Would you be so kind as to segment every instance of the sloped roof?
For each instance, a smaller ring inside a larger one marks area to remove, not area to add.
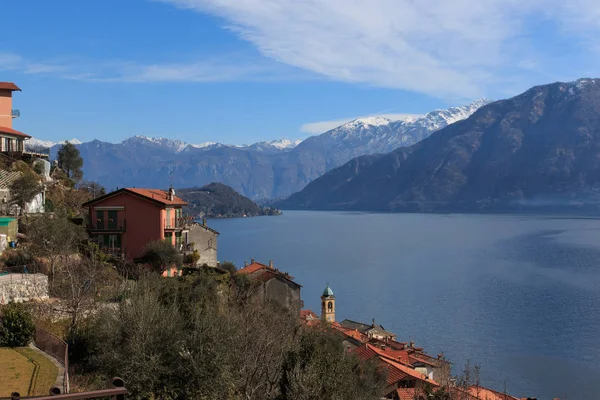
[[[340,323],[343,327],[352,329],[356,329],[361,332],[362,332],[372,327],[369,325],[354,321],[347,319],[345,319]]]
[[[21,132],[8,127],[0,126],[0,133],[1,133],[14,136],[25,139],[31,138],[31,136]]]
[[[311,310],[310,309],[300,310],[300,315],[301,319],[306,320],[318,320],[319,318],[317,314]]]
[[[483,400],[519,400],[519,399],[509,395],[495,391],[490,389],[474,385],[469,387],[468,392],[474,399]]]
[[[264,264],[256,262],[252,262],[251,264],[244,267],[237,271],[236,274],[250,275],[254,278],[264,281],[268,281],[275,278],[281,278],[294,284],[301,288],[301,285],[294,281],[293,282],[294,277],[284,272]]]
[[[21,91],[21,89],[13,83],[11,82],[0,82],[0,90],[6,90],[17,91]]]
[[[110,197],[124,193],[130,194],[156,203],[163,206],[173,205],[174,206],[181,206],[189,204],[177,196],[174,196],[173,200],[169,200],[168,192],[163,190],[157,189],[133,188],[122,188],[91,200],[83,204],[83,206],[87,206],[98,203]]]

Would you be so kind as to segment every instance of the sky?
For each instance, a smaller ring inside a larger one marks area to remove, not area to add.
[[[513,96],[534,85],[599,76],[600,56],[600,2],[593,0],[368,0],[21,0],[3,2],[4,34],[0,42],[0,81],[13,81],[23,90],[14,95],[13,107],[21,110],[21,118],[14,121],[13,127],[42,140],[78,139],[117,142],[134,135],[171,138],[193,143],[216,141],[233,145],[281,138],[300,139],[323,132],[356,117],[379,115],[397,119],[407,114],[422,114],[435,109],[464,104],[479,98],[498,99]]]

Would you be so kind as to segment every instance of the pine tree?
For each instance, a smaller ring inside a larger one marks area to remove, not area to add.
[[[70,179],[76,182],[81,180],[83,176],[82,168],[83,166],[83,160],[78,149],[72,144],[67,142],[66,142],[59,150],[57,155],[58,167],[62,169],[67,175]]]

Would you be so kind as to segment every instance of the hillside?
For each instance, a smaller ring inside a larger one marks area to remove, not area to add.
[[[284,197],[300,190],[313,180],[357,156],[388,152],[402,146],[409,146],[427,137],[433,132],[470,115],[487,101],[481,100],[465,106],[433,111],[420,117],[394,121],[378,117],[360,118],[342,125],[320,135],[310,137],[300,143],[287,140],[257,143],[247,146],[235,146],[216,143],[191,144],[176,140],[138,136],[129,138],[120,143],[109,143],[96,140],[76,145],[85,161],[84,174],[87,180],[98,182],[110,190],[120,187],[135,186],[166,186],[170,183],[179,187],[201,186],[213,182],[221,182],[252,199],[268,199]],[[31,140],[29,145],[43,146],[42,142]],[[54,145],[51,151],[55,156],[58,146]]]
[[[241,195],[228,186],[220,183],[212,183],[199,188],[197,187],[177,190],[177,194],[190,204],[183,210],[188,214],[199,217],[214,218],[247,217],[263,215],[276,215],[281,213],[277,210],[259,206],[246,197]]]
[[[535,87],[518,96],[483,106],[470,117],[440,130],[416,145],[374,157],[359,157],[317,179],[300,192],[277,204],[281,208],[348,210],[470,212],[558,211],[595,213],[600,211],[600,80],[583,79],[570,83],[556,83]]]

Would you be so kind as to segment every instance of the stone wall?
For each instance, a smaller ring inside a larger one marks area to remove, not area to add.
[[[15,273],[0,276],[0,304],[6,304],[11,301],[20,302],[34,300],[43,300],[48,299],[48,277],[43,274],[25,274]]]

